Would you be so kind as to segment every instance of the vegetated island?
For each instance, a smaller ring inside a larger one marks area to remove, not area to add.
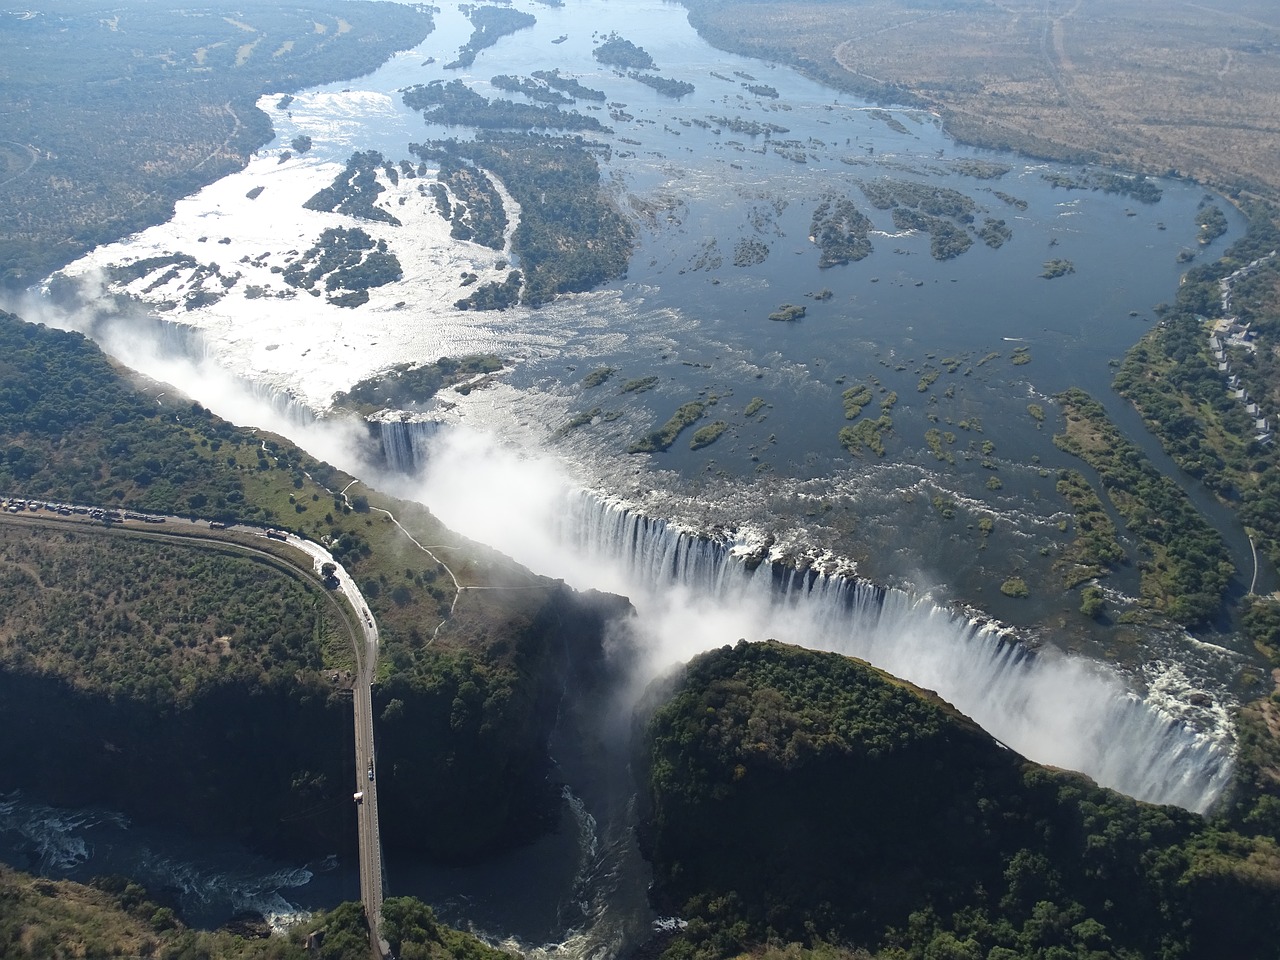
[[[1073,262],[1069,260],[1056,258],[1044,262],[1042,272],[1040,276],[1045,279],[1053,279],[1075,273],[1075,266]]]
[[[665,451],[671,446],[682,431],[702,418],[708,404],[701,401],[691,401],[680,406],[668,421],[662,426],[639,439],[628,448],[628,453],[647,453]]]
[[[445,65],[445,69],[459,69],[471,66],[480,51],[496,44],[502,37],[534,25],[537,21],[533,15],[507,7],[493,6],[467,6],[463,8],[473,25],[473,31],[467,42],[460,48],[458,57]]]
[[[565,76],[557,68],[549,71],[534,71],[531,76],[545,83],[550,87],[563,92],[576,99],[584,99],[601,102],[606,101],[606,94],[602,91],[584,86],[576,79]]]
[[[1048,769],[1014,754],[941,699],[855,659],[778,644],[741,642],[699,656],[651,692],[651,711],[637,748],[648,803],[640,838],[654,869],[653,896],[659,910],[687,921],[665,939],[665,960],[710,960],[741,955],[808,960],[932,957],[1019,958],[1119,956],[1264,957],[1274,952],[1269,929],[1255,921],[1280,909],[1280,851],[1272,837],[1242,833],[1174,807],[1148,805],[1098,787],[1081,775]]]
[[[695,431],[690,442],[690,448],[694,450],[701,449],[712,444],[728,430],[729,424],[724,421],[716,421],[711,424],[702,427]]]
[[[772,321],[788,322],[795,321],[802,319],[806,316],[807,310],[806,306],[786,303],[779,306],[778,309],[768,315],[768,319]]]
[[[849,198],[834,197],[822,200],[815,209],[811,219],[810,235],[820,250],[819,267],[824,268],[861,260],[873,252],[869,237],[873,224]]]
[[[691,83],[651,74],[644,74],[637,71],[630,71],[628,77],[650,87],[659,93],[673,99],[678,99],[691,94],[695,91],[695,86]]]
[[[885,179],[863,182],[860,188],[876,209],[890,210],[895,227],[900,230],[915,230],[929,234],[931,239],[931,255],[938,260],[949,260],[967,251],[974,241],[967,231],[974,219],[976,204],[970,197],[948,188],[902,180]]]
[[[604,64],[626,69],[636,70],[651,69],[655,67],[655,63],[647,51],[615,33],[612,33],[592,51],[593,57]]]
[[[476,354],[455,358],[443,357],[429,364],[405,363],[399,364],[375,376],[359,381],[347,390],[334,393],[331,406],[338,411],[349,411],[363,417],[386,409],[413,411],[426,405],[440,390],[461,385],[478,377],[501,371],[504,366],[502,359],[492,354]]]
[[[437,81],[408,87],[402,93],[402,99],[407,106],[422,113],[427,122],[441,125],[474,127],[484,130],[533,130],[604,131],[604,126],[595,117],[569,110],[562,110],[553,105],[537,105],[497,99],[491,100],[474,91],[461,80]]]
[[[1133,534],[1141,539],[1149,557],[1140,563],[1143,604],[1150,609],[1191,628],[1209,622],[1221,608],[1234,567],[1222,538],[1212,529],[1177,485],[1153,466],[1148,458],[1112,424],[1101,405],[1080,389],[1073,388],[1057,396],[1066,417],[1066,431],[1053,437],[1056,445],[1082,459],[1098,471],[1105,491]]]
[[[634,242],[634,228],[602,189],[598,163],[585,143],[577,139],[525,133],[482,131],[475,140],[464,143],[452,140],[410,145],[410,150],[426,162],[457,163],[464,157],[484,170],[492,171],[521,205],[522,217],[510,241],[524,268],[516,277],[508,276],[505,290],[493,292],[512,303],[518,291],[519,303],[535,307],[551,301],[559,293],[580,292],[625,273]]]

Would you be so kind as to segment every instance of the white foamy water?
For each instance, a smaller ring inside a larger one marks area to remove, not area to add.
[[[16,792],[0,797],[0,849],[6,862],[50,877],[87,882],[98,875],[121,874],[145,886],[150,896],[161,902],[176,902],[187,922],[215,927],[238,914],[260,914],[274,929],[282,929],[306,917],[309,911],[298,903],[299,892],[310,885],[317,875],[336,870],[336,858],[303,867],[289,867],[261,858],[226,843],[203,843],[165,831],[138,826],[117,812],[93,808],[73,809],[52,806]]]

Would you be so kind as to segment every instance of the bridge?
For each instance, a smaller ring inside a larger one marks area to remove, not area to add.
[[[361,897],[370,932],[371,944],[378,957],[387,958],[390,954],[389,944],[381,936],[382,904],[384,894],[382,858],[378,815],[376,758],[373,725],[372,687],[377,671],[379,636],[375,620],[356,584],[342,566],[335,563],[330,553],[319,544],[287,533],[283,541],[312,557],[316,573],[325,565],[333,563],[333,576],[359,623],[359,635],[353,630],[351,634],[357,661],[357,673],[353,685],[355,746],[355,785],[353,794],[357,817]]]
[[[290,533],[237,524],[201,523],[177,516],[110,512],[98,507],[38,502],[0,496],[0,521],[41,526],[70,525],[108,535],[119,534],[159,540],[179,540],[194,545],[210,542],[287,565],[298,572],[299,564],[252,546],[234,536],[247,534],[284,543],[312,559],[312,571],[319,580],[323,566],[331,563],[338,588],[332,592],[341,594],[355,615],[348,625],[356,656],[357,672],[353,685],[355,748],[355,800],[358,834],[361,898],[369,927],[372,953],[383,960],[390,956],[390,946],[381,935],[382,906],[384,890],[377,798],[376,760],[373,727],[372,685],[377,671],[379,637],[376,622],[354,580],[323,546]]]

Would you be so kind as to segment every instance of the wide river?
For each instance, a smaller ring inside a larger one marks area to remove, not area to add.
[[[239,267],[245,279],[217,302],[175,308],[192,290],[143,278],[127,289],[169,321],[197,331],[203,361],[276,402],[323,414],[333,393],[397,363],[489,350],[510,361],[505,373],[485,388],[435,404],[432,419],[489,437],[581,485],[696,532],[743,545],[771,541],[777,554],[837,561],[874,580],[976,608],[1065,649],[1125,659],[1134,682],[1186,706],[1210,702],[1204,723],[1221,722],[1243,654],[1230,632],[1203,638],[1099,625],[1083,617],[1052,565],[1066,541],[1066,505],[1054,488],[1059,468],[1084,466],[1056,450],[1050,438],[1062,425],[1052,394],[1070,386],[1084,387],[1169,472],[1172,466],[1109,387],[1117,359],[1157,321],[1154,306],[1172,299],[1189,258],[1215,257],[1244,227],[1234,207],[1189,182],[1153,180],[1159,200],[1105,191],[1106,173],[959,146],[926,111],[870,106],[806,79],[787,67],[723,54],[698,38],[681,6],[649,0],[568,0],[561,8],[520,1],[537,22],[484,49],[466,69],[447,67],[473,30],[462,7],[443,5],[428,40],[361,78],[262,102],[279,134],[246,169],[180,203],[174,221],[94,252],[69,271],[86,275],[133,259],[177,253]],[[271,283],[268,265],[342,219],[301,207],[358,150],[377,150],[390,162],[413,159],[408,144],[475,134],[467,128],[428,126],[398,96],[409,85],[460,79],[486,97],[524,98],[496,90],[491,79],[553,69],[606,96],[565,106],[598,118],[609,132],[595,133],[604,185],[637,229],[637,246],[625,278],[537,309],[465,314],[451,307],[467,269],[498,275],[506,254],[449,240],[447,225],[427,207],[404,206],[403,228],[368,225],[401,258],[406,276],[357,309],[241,295],[251,283]],[[560,838],[476,876],[429,874],[410,885],[425,892],[454,889],[455,915],[528,944],[560,940],[594,911],[582,878],[621,821],[595,820],[573,799]],[[982,227],[1001,235],[947,260],[934,259],[928,233],[900,229],[866,191],[907,194],[942,187]],[[515,536],[534,472],[471,484],[487,504],[426,501],[448,521],[535,566],[541,555]],[[826,268],[813,239],[815,210],[848,199],[872,222],[869,256]],[[707,405],[701,425],[724,422],[719,439],[694,450],[687,430],[665,453],[629,454],[631,444],[695,399]],[[693,85],[675,99],[599,62],[591,54],[612,33],[643,47],[661,76]],[[844,391],[863,385],[869,394],[862,418],[891,417],[882,453],[843,449]],[[1230,230],[1207,247],[1198,243],[1197,213],[1205,203],[1224,211]],[[1248,545],[1228,515],[1213,513],[1243,567]],[[220,380],[196,398],[238,420]],[[1031,586],[1030,599],[1007,599],[997,587],[1015,573]],[[1132,569],[1110,580],[1115,603],[1137,593]],[[560,876],[559,886],[527,882],[530,860]],[[806,307],[800,320],[770,320],[786,303]],[[148,360],[116,341],[106,346],[144,367]],[[597,387],[582,380],[601,367],[615,371]],[[544,890],[547,897],[505,897],[501,890]],[[1071,273],[1042,276],[1054,260],[1069,262]],[[312,139],[304,155],[290,147],[300,134]],[[589,424],[559,429],[592,410]]]

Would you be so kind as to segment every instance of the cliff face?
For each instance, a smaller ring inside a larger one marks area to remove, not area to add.
[[[142,820],[172,825],[194,834],[234,837],[264,851],[303,857],[354,847],[356,829],[350,799],[355,779],[351,699],[306,676],[289,685],[215,684],[195,692],[180,706],[159,706],[79,689],[59,678],[27,670],[6,670],[0,676],[0,790],[21,787],[59,805],[105,805]],[[620,598],[576,594],[560,585],[537,597],[530,610],[515,606],[507,621],[486,621],[493,634],[473,639],[470,649],[445,648],[432,660],[430,676],[396,675],[375,688],[381,818],[389,843],[442,859],[463,861],[526,838],[548,820],[559,793],[546,779],[550,766],[546,747],[563,694],[598,655],[607,619],[629,608]]]
[[[551,825],[560,801],[560,787],[553,779],[548,743],[566,697],[586,696],[603,681],[602,644],[609,622],[632,611],[626,599],[593,592],[579,594],[558,584],[536,605],[519,602],[520,593],[461,604],[443,637],[440,670],[429,681],[397,674],[375,689],[375,723],[378,741],[381,819],[386,843],[445,861],[464,861],[527,840]]]
[[[841,943],[872,949],[903,948],[908,956],[1038,957],[1056,946],[1071,956],[1103,956],[1122,948],[1138,956],[1272,956],[1275,952],[1248,918],[1280,908],[1280,851],[1271,839],[1230,834],[1181,809],[1141,804],[1075,775],[1039,768],[1003,747],[938,698],[852,659],[775,644],[741,644],[697,657],[681,675],[645,727],[641,753],[650,804],[641,842],[654,865],[657,905],[690,921],[668,956],[714,958],[776,941]]]
[[[0,747],[0,784],[30,790],[51,802],[67,805],[97,804],[117,809],[139,819],[173,825],[194,834],[231,836],[272,852],[318,851],[354,839],[354,820],[347,813],[354,760],[350,701],[328,696],[324,689],[299,686],[288,689],[222,684],[203,690],[183,707],[167,709],[76,688],[56,677],[8,670],[0,672],[0,723],[8,733]],[[347,804],[334,805],[345,792]]]

